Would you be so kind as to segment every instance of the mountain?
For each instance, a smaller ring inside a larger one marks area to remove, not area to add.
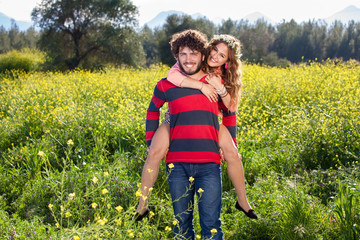
[[[350,6],[340,11],[323,20],[330,25],[333,21],[338,20],[345,24],[352,20],[359,22],[360,20],[360,9],[354,6]],[[150,28],[160,27],[166,22],[166,18],[170,15],[174,14],[183,15],[190,15],[180,11],[170,10],[172,11],[165,11],[161,12],[154,18],[150,21],[146,23]],[[277,23],[263,14],[259,12],[255,12],[238,19],[230,19],[233,20],[246,20],[250,23],[255,23],[257,20],[262,19],[273,25]],[[210,19],[213,23],[218,24],[222,23],[226,19]],[[206,17],[199,13],[191,15],[194,19],[201,17]]]
[[[0,26],[2,26],[6,29],[9,30],[11,27],[13,22],[18,26],[20,31],[25,31],[32,26],[32,24],[31,22],[21,21],[17,21],[9,17],[2,13],[0,13]]]
[[[269,23],[274,24],[275,22],[263,14],[259,12],[256,12],[249,14],[245,16],[242,20],[247,20],[251,23],[255,23],[258,20],[263,20]]]
[[[355,6],[352,5],[340,11],[325,19],[325,21],[329,24],[333,23],[336,20],[338,20],[344,23],[348,23],[349,21],[353,20],[356,22],[360,22],[360,8],[355,7]]]
[[[175,14],[182,16],[183,15],[189,15],[181,11],[169,10],[171,11],[162,11],[151,20],[149,22],[145,23],[149,28],[153,29],[156,27],[160,27],[165,23],[168,16]],[[197,13],[190,15],[194,20],[195,19],[201,18],[205,17],[205,16],[199,13]]]
[[[166,21],[167,17],[174,14],[181,15],[190,15],[181,11],[169,10],[171,11],[163,11],[161,12],[151,20],[149,22],[145,23],[149,28],[153,29],[156,27],[161,27]],[[268,22],[273,23],[269,18],[262,14],[258,12],[254,12],[254,13],[248,15],[243,18],[243,20],[247,20],[251,23],[257,22],[256,21],[256,20],[261,19],[263,19]],[[190,16],[194,19],[203,18],[208,18],[200,13],[196,13],[191,15]],[[225,19],[214,18],[209,20],[216,24],[220,24]]]

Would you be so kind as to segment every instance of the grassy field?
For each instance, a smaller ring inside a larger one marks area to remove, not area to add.
[[[139,197],[137,193],[140,176],[146,155],[145,130],[145,115],[156,82],[167,75],[168,67],[160,66],[147,69],[107,69],[101,72],[77,71],[66,73],[38,72],[3,74],[0,78],[0,239],[172,239],[172,229],[175,223],[166,178],[165,167],[162,163],[158,180],[150,198],[151,211],[150,218],[138,224],[133,221],[134,211]],[[310,62],[284,69],[245,64],[242,98],[237,117],[237,139],[239,151],[242,156],[247,182],[248,198],[261,219],[254,221],[234,209],[236,194],[226,172],[226,163],[223,164],[223,200],[222,217],[225,239],[360,239],[360,173],[359,169],[360,143],[360,65],[355,62],[328,62]],[[200,240],[200,227],[196,216],[195,227]]]

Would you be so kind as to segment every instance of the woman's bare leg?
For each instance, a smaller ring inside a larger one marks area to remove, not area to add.
[[[153,137],[151,142],[151,146],[149,147],[148,156],[144,165],[142,173],[141,182],[141,191],[142,195],[140,198],[138,206],[136,212],[142,215],[146,211],[148,207],[148,203],[149,189],[152,188],[158,176],[159,168],[161,161],[165,156],[168,150],[170,139],[170,128],[168,123],[162,123],[156,131]]]
[[[225,126],[221,124],[219,134],[219,145],[222,150],[225,159],[227,163],[227,171],[230,178],[235,188],[238,199],[239,204],[247,213],[251,208],[251,207],[247,199],[245,187],[245,182],[244,171],[240,155],[229,132]]]

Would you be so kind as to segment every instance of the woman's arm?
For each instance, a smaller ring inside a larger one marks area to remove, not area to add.
[[[216,74],[210,74],[206,77],[206,81],[216,89],[216,91],[220,96],[224,104],[231,112],[235,112],[237,109],[237,104],[235,104],[235,102],[227,91],[220,76]]]
[[[191,88],[200,90],[209,100],[211,102],[216,102],[217,100],[217,94],[214,88],[214,87],[209,84],[204,83],[196,79],[190,77],[184,74],[181,70],[178,61],[169,71],[167,76],[167,80],[179,87]]]

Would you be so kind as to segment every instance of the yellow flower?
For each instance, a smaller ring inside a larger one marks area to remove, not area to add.
[[[80,237],[76,235],[73,237],[73,240],[80,240]]]
[[[116,219],[115,222],[117,225],[121,225],[122,221],[121,219]]]
[[[141,197],[142,195],[141,190],[139,188],[136,193],[136,197]]]
[[[110,176],[109,175],[109,174],[106,170],[104,173],[105,178],[106,177]]]
[[[152,210],[151,212],[150,210],[149,217],[153,217],[155,214]]]
[[[39,151],[37,155],[41,157],[45,156],[45,153],[43,151]]]
[[[96,209],[95,208],[99,205],[97,203],[93,203],[91,204],[92,208]]]
[[[171,162],[168,166],[169,170],[170,169],[174,168],[174,164],[172,163]]]
[[[48,205],[49,209],[52,209],[54,207],[52,206],[54,205],[50,204]]]
[[[137,187],[140,188],[141,187],[141,183],[137,183]]]
[[[189,179],[190,182],[193,182],[194,180],[195,179],[191,176]]]
[[[197,234],[196,237],[196,239],[201,239],[201,236]]]
[[[64,206],[61,205],[60,208],[60,209],[62,213],[65,209]]]
[[[134,238],[134,232],[132,230],[128,230],[128,235],[130,238]]]
[[[149,168],[149,169],[146,170],[150,173],[154,171],[153,170]]]
[[[106,189],[103,189],[102,192],[102,194],[106,194],[110,192]]]
[[[68,146],[74,145],[74,143],[72,139],[69,139],[67,143]]]
[[[59,228],[60,227],[59,223],[57,223],[55,224],[56,228]]]
[[[216,234],[217,232],[218,231],[214,228],[211,230],[211,234]]]
[[[165,231],[170,231],[172,229],[168,226],[166,226],[165,229]]]
[[[66,218],[68,218],[72,216],[73,215],[69,212],[66,212],[65,215]]]
[[[95,175],[92,180],[92,181],[95,185],[98,181],[98,179]]]
[[[110,209],[111,208],[111,204],[107,204],[107,208]]]
[[[178,221],[176,220],[174,220],[173,223],[174,226],[178,224]]]
[[[198,193],[203,193],[205,191],[201,188],[199,188],[198,191]]]
[[[76,194],[74,193],[70,193],[69,196],[69,198],[73,198],[71,199],[75,198]]]
[[[149,192],[153,191],[153,190],[152,186],[150,189],[149,187]]]
[[[104,226],[102,225],[106,225],[104,224],[108,222],[109,221],[105,218],[103,219],[98,219],[97,222],[98,224]]]
[[[120,212],[124,209],[123,208],[122,206],[118,206],[114,208],[119,212]]]

